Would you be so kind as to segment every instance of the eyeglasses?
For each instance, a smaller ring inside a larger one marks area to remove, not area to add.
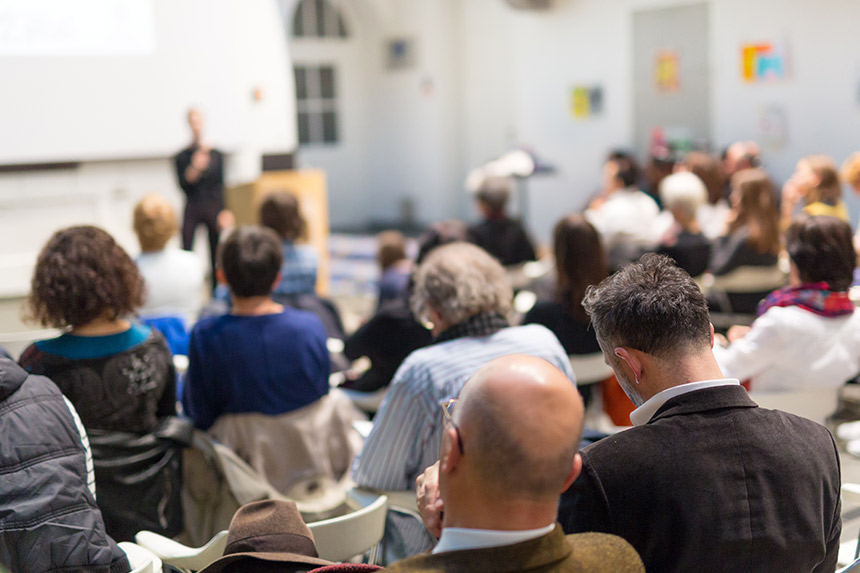
[[[464,450],[459,428],[454,421],[453,416],[454,409],[457,403],[457,398],[452,398],[448,400],[440,402],[443,412],[443,420],[449,424],[457,431],[457,442],[460,453],[464,455]]]

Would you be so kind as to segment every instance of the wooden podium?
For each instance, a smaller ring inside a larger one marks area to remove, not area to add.
[[[302,170],[300,171],[275,171],[263,172],[257,181],[228,188],[225,196],[226,206],[234,214],[237,225],[259,224],[259,208],[264,198],[272,192],[285,191],[295,195],[299,201],[301,211],[307,222],[307,243],[313,245],[317,250],[320,260],[316,287],[317,293],[321,296],[327,296],[329,287],[329,257],[327,245],[329,234],[329,219],[325,173],[321,170]]]

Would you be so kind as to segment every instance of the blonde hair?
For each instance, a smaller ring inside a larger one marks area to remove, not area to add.
[[[813,189],[807,198],[807,203],[822,202],[832,205],[836,205],[841,198],[842,192],[837,167],[831,158],[823,155],[813,155],[802,158],[800,161],[806,163],[820,181]]]
[[[856,152],[849,157],[842,166],[841,173],[842,180],[855,187],[860,187],[860,152]]]
[[[146,196],[136,204],[133,214],[133,227],[143,252],[154,252],[162,250],[178,230],[178,225],[174,209],[164,197],[157,193],[153,193]]]

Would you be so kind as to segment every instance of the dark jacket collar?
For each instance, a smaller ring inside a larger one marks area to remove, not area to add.
[[[758,406],[749,396],[745,388],[738,385],[727,385],[697,390],[674,397],[666,401],[649,420],[649,424],[661,419],[675,416],[729,408],[754,408]]]
[[[5,400],[19,388],[27,378],[27,373],[17,363],[10,359],[6,358],[0,358],[0,401]]]

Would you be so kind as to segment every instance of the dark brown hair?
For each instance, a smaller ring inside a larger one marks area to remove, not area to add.
[[[144,282],[135,263],[106,231],[92,226],[77,226],[56,232],[39,254],[31,283],[31,290],[27,302],[31,317],[46,327],[82,326],[102,317],[116,319],[132,313],[144,303]]]
[[[760,253],[778,254],[780,246],[779,223],[779,213],[776,203],[776,193],[775,188],[769,177],[763,170],[755,168],[749,168],[736,172],[731,179],[732,193],[737,193],[738,199],[737,206],[733,206],[735,217],[728,226],[729,235],[744,227],[748,229],[748,244]]]
[[[377,236],[378,249],[377,256],[380,266],[383,271],[387,269],[396,263],[406,258],[406,240],[404,236],[401,232],[394,230],[382,231]]]
[[[805,283],[827,282],[832,291],[846,291],[851,285],[856,264],[856,256],[853,245],[853,233],[849,224],[836,217],[828,216],[802,216],[793,222],[786,232],[786,250],[797,268],[801,281]]]
[[[580,214],[572,214],[560,220],[554,228],[554,245],[557,273],[556,295],[575,319],[583,324],[590,320],[581,304],[587,287],[598,284],[608,276],[608,267],[607,258],[598,233],[592,225]]]
[[[294,241],[304,237],[307,225],[299,209],[299,202],[295,196],[285,191],[277,191],[267,195],[260,207],[260,222],[262,226],[272,229],[283,239]]]
[[[704,183],[708,191],[708,202],[715,205],[722,197],[726,179],[724,169],[721,161],[716,157],[705,152],[692,151],[686,154],[683,161],[683,165],[690,171],[699,177]]]
[[[248,297],[270,295],[283,260],[282,246],[277,236],[272,229],[256,226],[243,226],[232,232],[220,245],[218,251],[218,263],[234,296],[247,298]]]

